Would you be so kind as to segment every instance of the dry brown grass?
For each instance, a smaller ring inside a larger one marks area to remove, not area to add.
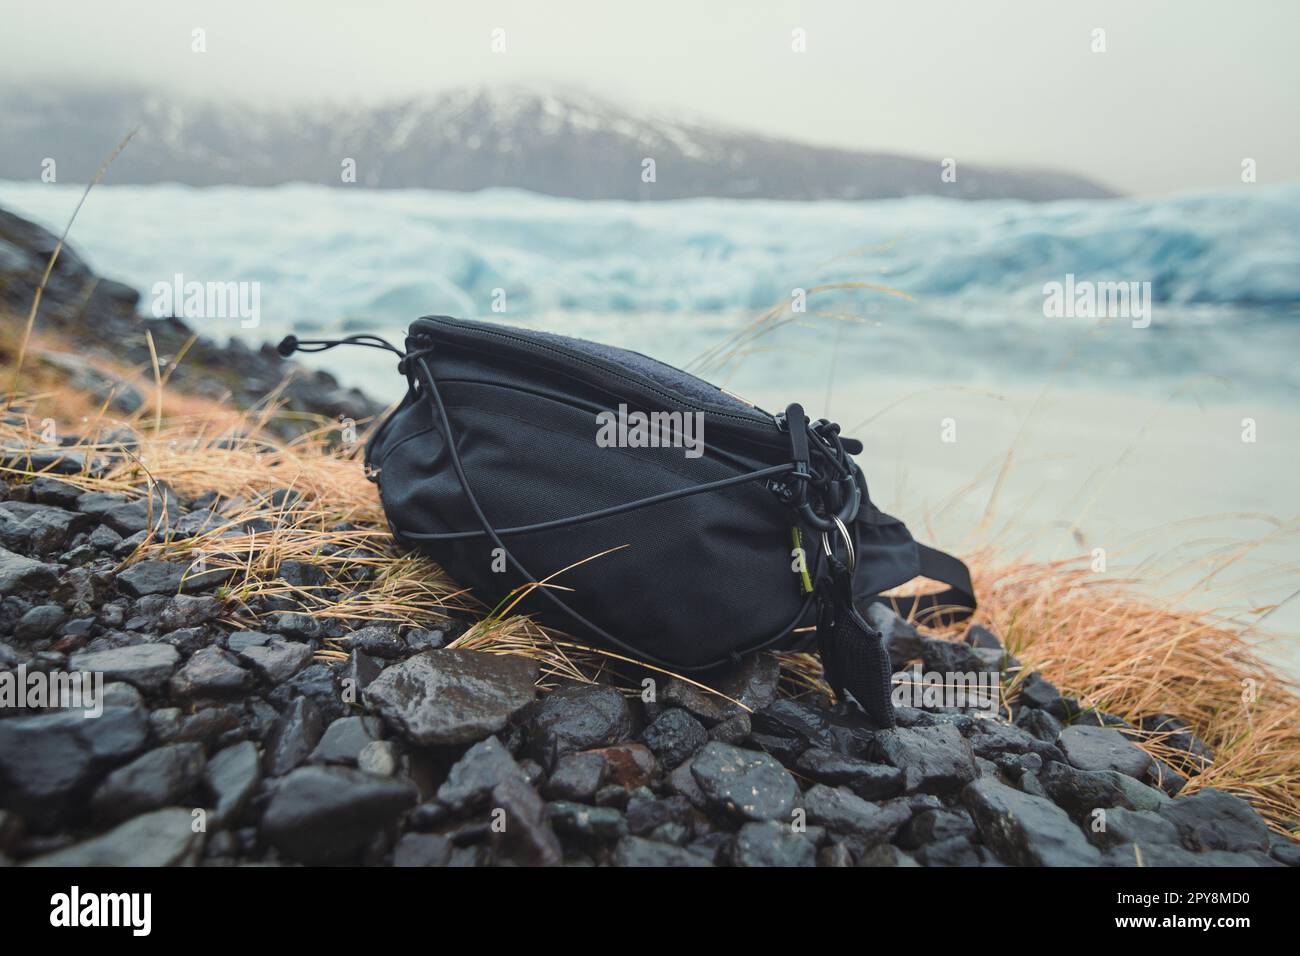
[[[1145,714],[1168,713],[1184,719],[1215,750],[1216,759],[1206,771],[1190,779],[1185,792],[1216,786],[1245,796],[1276,823],[1293,827],[1300,818],[1300,699],[1293,684],[1261,660],[1248,640],[1249,626],[1216,621],[1212,614],[1196,613],[1144,595],[1129,584],[1096,577],[1076,563],[1002,563],[990,555],[976,555],[972,565],[981,606],[978,618],[1002,637],[1024,664],[1022,675],[1037,670],[1084,703],[1134,722]],[[1177,757],[1164,742],[1165,735],[1152,735],[1140,742],[1153,755],[1172,762]],[[1020,681],[1017,676],[1009,690],[1014,695]]]

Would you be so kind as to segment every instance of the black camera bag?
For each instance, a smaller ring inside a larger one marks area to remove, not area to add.
[[[395,537],[431,558],[491,606],[524,584],[540,582],[518,608],[544,624],[674,672],[704,672],[759,650],[816,647],[836,696],[850,695],[880,725],[893,726],[889,660],[881,636],[863,615],[872,601],[889,600],[898,611],[951,621],[969,615],[976,605],[968,571],[962,561],[915,542],[904,525],[871,504],[862,470],[851,459],[863,449],[828,421],[810,422],[797,404],[773,416],[690,374],[637,353],[571,337],[432,315],[412,323],[403,351],[374,336],[281,342],[282,355],[356,343],[397,353],[408,393],[369,439],[365,459]],[[946,591],[904,598],[879,595],[921,575],[949,586]]]

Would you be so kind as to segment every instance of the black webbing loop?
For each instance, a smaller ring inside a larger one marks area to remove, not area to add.
[[[946,590],[926,594],[875,598],[877,602],[889,605],[902,617],[915,619],[928,626],[942,627],[970,617],[978,606],[968,566],[955,556],[917,542],[916,546],[919,558],[920,576],[948,585]]]

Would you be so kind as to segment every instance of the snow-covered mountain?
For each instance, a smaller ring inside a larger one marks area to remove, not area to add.
[[[956,182],[941,182],[939,157],[923,158],[813,146],[731,128],[705,120],[637,114],[591,95],[512,89],[464,89],[374,106],[321,106],[278,111],[243,105],[207,103],[123,90],[0,94],[0,179],[39,179],[44,160],[55,159],[58,182],[85,182],[124,132],[138,127],[137,139],[113,165],[109,181],[120,183],[176,182],[202,186],[224,184],[261,186],[292,182],[342,185],[345,160],[354,160],[357,184],[382,188],[418,187],[462,191],[504,186],[571,198],[649,200],[712,197],[787,199],[872,199],[931,194],[964,199],[1017,198],[1035,200],[1108,197],[1113,193],[1095,182],[1068,173],[959,165]],[[654,159],[654,182],[643,181],[646,159]]]

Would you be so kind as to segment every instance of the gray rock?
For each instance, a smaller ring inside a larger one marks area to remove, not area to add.
[[[14,629],[14,635],[18,640],[29,643],[41,640],[49,636],[59,629],[67,619],[67,613],[60,605],[40,605],[30,609],[20,619]]]
[[[116,822],[176,803],[193,789],[202,777],[206,764],[203,747],[196,743],[176,743],[152,750],[110,773],[95,791],[91,804],[97,818],[109,822]]]
[[[975,778],[978,773],[971,747],[952,724],[941,724],[932,727],[899,728],[879,733],[876,737],[877,752],[884,761],[908,774],[913,788],[932,793],[942,793],[957,789]]]
[[[711,672],[706,683],[718,693],[712,693],[704,688],[677,678],[670,679],[663,689],[659,702],[666,707],[680,707],[710,726],[751,710],[760,710],[773,702],[780,677],[779,661],[769,653],[750,654],[738,663],[718,672]]]
[[[443,647],[446,642],[446,634],[443,630],[422,628],[412,628],[403,635],[405,642],[412,652],[419,652]]]
[[[1003,644],[999,637],[989,629],[981,625],[970,625],[962,639],[976,649],[987,649],[1003,651]]]
[[[847,785],[859,796],[867,800],[878,800],[903,794],[904,786],[904,773],[900,769],[836,753],[823,748],[816,747],[807,749],[799,758],[796,765],[799,772],[810,779],[834,786]]]
[[[101,552],[114,552],[123,542],[122,536],[106,525],[100,525],[92,530],[87,540],[87,544],[92,548]]]
[[[278,637],[261,646],[254,645],[246,646],[238,654],[239,658],[272,683],[279,683],[287,680],[300,670],[312,657],[312,648],[309,644],[286,640]]]
[[[1177,828],[1158,813],[1147,811],[1134,811],[1116,807],[1103,810],[1091,820],[1085,823],[1084,828],[1088,838],[1093,844],[1104,850],[1119,845],[1136,844],[1144,847],[1153,844],[1181,845]]]
[[[683,796],[675,795],[662,799],[656,799],[646,790],[639,790],[630,795],[626,805],[627,831],[636,836],[653,835],[656,831],[660,831],[667,825],[673,825],[690,830],[694,828],[693,812],[691,802]]]
[[[46,591],[54,586],[57,581],[60,571],[59,565],[46,564],[11,552],[0,547],[0,597],[10,595],[20,591],[29,589]]]
[[[202,627],[179,629],[166,633],[160,638],[159,642],[175,647],[182,656],[191,656],[198,651],[209,645],[211,639],[206,629]]]
[[[690,763],[691,772],[702,793],[713,803],[734,814],[754,821],[775,820],[789,822],[799,798],[799,789],[794,777],[769,755],[712,741],[703,747]]]
[[[698,809],[703,810],[707,809],[710,804],[708,798],[697,782],[691,768],[691,762],[687,761],[671,772],[668,776],[668,785],[672,793],[681,796]],[[598,791],[597,797],[598,803],[601,797]]]
[[[177,739],[183,724],[183,713],[181,709],[176,707],[166,707],[153,710],[149,715],[149,725],[154,738],[161,743],[170,743]]]
[[[194,832],[192,811],[182,808],[166,808],[137,817],[104,834],[29,861],[29,866],[84,867],[162,867],[195,865],[201,856],[205,837],[205,832]]]
[[[989,778],[983,778],[968,785],[962,793],[963,802],[975,821],[982,839],[1003,861],[1017,865],[1096,865],[1100,863],[1100,853],[1088,843],[1083,834],[1062,810],[1047,800],[1018,791]]]
[[[749,715],[741,713],[729,718],[708,729],[709,739],[739,746],[751,733],[752,725]]]
[[[623,815],[616,809],[608,807],[591,807],[568,801],[556,801],[548,805],[549,820],[556,831],[582,839],[597,840],[616,840],[628,834],[627,823]]]
[[[127,594],[136,598],[156,594],[197,593],[217,586],[229,578],[230,572],[226,569],[209,569],[201,571],[185,563],[150,559],[134,563],[117,575],[118,586]]]
[[[705,867],[714,865],[709,859],[696,852],[634,836],[621,838],[616,847],[612,859],[612,865],[622,867]]]
[[[388,668],[365,688],[364,698],[368,707],[378,712],[390,726],[417,745],[448,745],[469,743],[503,730],[510,718],[534,699],[538,664],[523,657],[488,654],[462,650],[440,649],[422,653]]]
[[[1022,683],[1019,690],[1018,703],[1023,707],[1039,709],[1048,709],[1061,699],[1059,690],[1037,672],[1032,672]]]
[[[124,681],[146,692],[153,692],[162,688],[171,677],[181,657],[174,646],[159,643],[131,645],[106,650],[74,654],[69,661],[70,669],[103,674],[106,680]]]
[[[819,747],[850,756],[867,757],[875,750],[876,731],[855,714],[838,713],[792,699],[779,699],[751,716],[752,729],[751,740],[787,764],[793,764],[808,747]]]
[[[179,594],[171,597],[158,615],[157,623],[158,629],[164,633],[180,629],[197,627],[219,616],[220,606],[216,599],[210,596],[197,596],[185,594]]]
[[[170,680],[170,691],[173,696],[184,700],[239,696],[252,685],[252,674],[240,666],[234,656],[216,646],[211,646],[195,652],[189,660]]]
[[[120,494],[99,492],[88,492],[78,497],[77,504],[78,510],[84,514],[93,516],[123,535],[128,536],[153,528],[166,528],[180,519],[180,509],[169,495],[165,501],[163,497],[156,494],[151,497],[132,499]]]
[[[416,790],[409,782],[366,774],[351,768],[308,766],[299,768],[288,775],[276,790],[261,821],[261,832],[265,839],[289,857],[310,864],[341,863],[353,858],[380,832],[396,822],[401,813],[415,804]]]
[[[402,752],[396,742],[388,740],[375,740],[363,747],[357,758],[357,768],[364,772],[381,776],[394,776],[401,767]]]
[[[267,628],[274,633],[294,639],[301,640],[311,640],[320,636],[321,630],[319,621],[312,616],[299,612],[282,611],[272,614],[267,624]]]
[[[350,716],[338,719],[330,723],[309,758],[312,763],[355,765],[361,752],[369,743],[381,739],[383,727],[380,719],[369,716]]]
[[[879,844],[868,850],[860,857],[858,865],[864,867],[918,867],[918,863],[913,857],[892,844]]]
[[[296,587],[309,589],[318,588],[327,583],[329,576],[325,568],[320,566],[297,560],[289,559],[281,562],[279,569],[279,576],[288,583]]]
[[[1056,745],[1039,739],[1025,730],[998,719],[987,718],[977,720],[968,738],[973,752],[978,756],[994,760],[1004,756],[1034,754],[1045,760],[1063,760],[1063,755]]]
[[[960,809],[939,808],[922,810],[910,819],[898,832],[896,843],[906,849],[914,849],[924,845],[960,838],[968,841],[976,835],[976,828],[969,814]]]
[[[228,826],[236,822],[262,779],[261,763],[256,745],[250,741],[242,741],[219,752],[208,762],[203,780],[216,803],[209,820],[214,827]]]
[[[0,809],[0,856],[13,853],[24,835],[25,827],[24,821],[18,814]]]
[[[1186,785],[1188,779],[1159,758],[1153,758],[1151,766],[1143,782],[1171,796],[1178,796]]]
[[[17,502],[2,502],[0,506],[0,536],[8,546],[42,557],[51,557],[62,552],[66,546],[91,520],[86,516],[57,507]]]
[[[348,703],[353,703],[346,685],[336,686],[333,667],[323,663],[311,663],[300,670],[287,680],[275,686],[267,695],[267,699],[279,710],[298,697],[307,697],[320,709],[323,719],[328,722],[348,714]]]
[[[1055,743],[1064,727],[1060,721],[1045,710],[1023,707],[1016,716],[1015,725],[1040,740],[1049,743]]]
[[[894,834],[911,816],[911,809],[903,802],[876,804],[864,800],[843,787],[833,788],[817,783],[803,795],[808,821],[826,828],[834,833],[854,836],[868,846],[890,840]]]
[[[364,690],[381,674],[381,669],[370,657],[359,651],[353,651],[339,674],[339,682],[340,694],[347,703],[361,703]]]
[[[439,867],[446,866],[450,860],[453,846],[451,840],[439,834],[421,833],[407,833],[401,839],[394,850],[393,863],[394,867]]]
[[[225,640],[226,648],[231,652],[239,655],[248,648],[265,646],[273,640],[272,635],[256,631],[238,631],[228,635]]]
[[[731,847],[730,858],[732,865],[740,867],[811,867],[816,865],[817,857],[815,844],[802,834],[794,832],[789,824],[768,821],[746,823],[740,829]]]
[[[563,801],[591,802],[604,781],[606,765],[604,757],[598,753],[580,752],[561,757],[543,788],[544,795],[550,800]]]
[[[1088,771],[1113,771],[1140,779],[1145,775],[1151,763],[1151,758],[1117,730],[1098,726],[1077,725],[1064,728],[1056,743],[1064,753],[1069,763],[1078,769]]]
[[[632,729],[632,716],[626,700],[615,688],[603,685],[577,685],[558,689],[539,702],[527,723],[528,740],[527,754],[546,766],[551,766],[557,758],[568,753],[616,744],[629,736]]]
[[[140,691],[130,684],[121,681],[106,684],[103,693],[103,707],[122,707],[142,709],[145,705]]]
[[[1242,853],[1214,850],[1202,852],[1192,852],[1182,847],[1168,844],[1153,843],[1144,845],[1122,844],[1106,852],[1105,863],[1110,866],[1131,866],[1171,868],[1208,867],[1253,867],[1279,865],[1261,853]]]
[[[674,768],[690,757],[709,740],[709,735],[701,723],[682,708],[669,708],[662,713],[645,729],[642,738],[666,769]]]
[[[1264,821],[1244,799],[1220,790],[1207,788],[1190,795],[1167,801],[1158,812],[1176,827],[1185,845],[1194,850],[1253,851],[1267,852],[1270,845],[1270,833]]]
[[[926,867],[945,866],[978,866],[981,862],[979,852],[969,839],[963,836],[956,836],[920,846],[913,852],[917,862]]]
[[[1070,813],[1079,822],[1084,823],[1096,808],[1122,807],[1133,810],[1157,810],[1170,800],[1165,795],[1125,775],[1112,771],[1082,771],[1059,762],[1048,762],[1038,778],[1051,799]]]
[[[406,642],[399,636],[397,627],[389,625],[371,625],[351,632],[344,638],[349,648],[357,650],[376,658],[394,660],[405,658],[411,653]]]
[[[1147,715],[1139,720],[1139,726],[1149,733],[1159,735],[1157,739],[1163,745],[1179,750],[1186,755],[1184,761],[1192,772],[1201,772],[1213,762],[1215,755],[1213,749],[1198,737],[1187,722],[1167,714]]]
[[[922,658],[922,639],[915,626],[905,620],[883,603],[873,602],[867,606],[865,615],[869,624],[881,632],[891,661],[896,668],[908,661]]]
[[[145,747],[149,727],[144,713],[136,708],[107,707],[99,718],[88,719],[78,711],[69,710],[0,719],[0,806],[19,813],[36,829],[46,829],[79,805],[90,786],[106,771],[132,758]]]
[[[994,658],[992,667],[987,666],[987,662],[972,646],[961,641],[957,641],[926,637],[922,639],[922,661],[927,671],[943,674],[976,674],[990,670],[996,670],[1002,661],[1000,653]]]
[[[1271,856],[1277,861],[1287,866],[1295,867],[1300,866],[1300,846],[1291,840],[1283,837],[1274,837],[1270,851]],[[3,849],[3,842],[0,840],[0,849]]]
[[[507,778],[525,779],[523,771],[496,737],[492,736],[473,745],[452,767],[446,780],[438,790],[438,801],[458,813],[478,807],[487,799],[496,785]]]
[[[499,781],[490,793],[493,810],[502,811],[503,827],[491,829],[490,840],[497,860],[505,859],[518,864],[533,866],[554,866],[562,862],[563,854],[559,841],[551,825],[546,805],[533,787],[521,776],[508,775]]]
[[[320,711],[310,699],[300,696],[290,704],[275,722],[267,739],[263,765],[266,775],[274,777],[286,774],[305,761],[320,741],[324,730],[324,723]]]
[[[28,494],[31,501],[67,509],[75,508],[79,497],[83,493],[81,489],[67,482],[44,476],[39,476],[32,481],[28,488]]]

